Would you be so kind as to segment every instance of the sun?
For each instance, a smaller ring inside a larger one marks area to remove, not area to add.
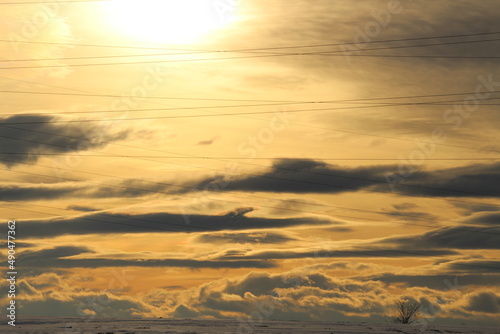
[[[208,33],[221,28],[231,22],[235,4],[235,0],[113,0],[105,3],[106,16],[110,24],[121,33],[126,34],[134,38],[146,41],[158,43],[187,44],[195,42]]]

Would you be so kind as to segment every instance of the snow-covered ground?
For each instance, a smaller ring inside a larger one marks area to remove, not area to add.
[[[459,333],[470,334],[475,333],[500,334],[500,328],[486,327],[448,326],[430,325],[425,328],[421,325],[377,324],[334,323],[316,322],[282,321],[265,321],[252,324],[246,323],[236,320],[191,320],[185,319],[181,320],[163,319],[95,319],[91,320],[84,318],[59,318],[32,317],[18,319],[15,327],[10,326],[5,323],[0,326],[0,333],[59,334],[67,333],[118,334],[134,333],[191,334],[283,334],[303,334],[320,333],[324,334],[357,333],[383,334],[396,333]]]

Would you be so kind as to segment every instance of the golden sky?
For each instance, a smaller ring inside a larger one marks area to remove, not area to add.
[[[19,314],[60,316],[245,318],[254,312],[268,319],[385,322],[396,299],[420,301],[427,323],[497,324],[500,310],[499,207],[498,93],[500,82],[498,67],[500,5],[497,1],[315,0],[146,0],[73,1],[0,3],[0,91],[3,103],[0,118],[0,147],[2,234],[7,235],[7,220],[16,220]]]

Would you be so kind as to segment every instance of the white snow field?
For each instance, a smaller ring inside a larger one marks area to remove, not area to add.
[[[329,334],[354,333],[358,334],[365,333],[375,334],[404,333],[429,333],[500,334],[500,327],[454,326],[426,325],[418,324],[412,325],[390,324],[346,323],[309,322],[289,321],[256,321],[252,323],[236,320],[147,319],[100,319],[74,318],[38,317],[31,317],[17,319],[15,328],[5,323],[0,326],[0,333],[59,334],[133,334],[152,333],[159,334],[275,334]]]

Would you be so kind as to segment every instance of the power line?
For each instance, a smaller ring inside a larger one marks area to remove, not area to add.
[[[82,114],[105,113],[112,113],[135,112],[149,112],[162,111],[185,110],[215,109],[237,108],[250,107],[282,106],[289,105],[306,104],[310,104],[329,103],[331,102],[285,102],[281,103],[250,104],[228,105],[203,106],[187,107],[159,108],[137,109],[104,110],[82,111],[70,111],[34,113],[29,115],[41,115]],[[19,115],[19,113],[0,113],[0,116],[12,116]]]
[[[378,40],[358,42],[346,42],[336,43],[290,46],[268,47],[237,49],[242,52],[247,51],[268,50],[285,49],[308,48],[337,46],[358,45],[366,45],[382,43],[413,41],[436,39],[442,39],[464,37],[479,36],[500,34],[499,30],[494,32],[486,32],[466,34],[444,35],[421,37],[412,38],[394,39]],[[173,50],[199,52],[200,50],[186,49],[176,49],[160,47],[129,46],[117,45],[88,44],[74,43],[43,42],[39,41],[23,40],[24,41],[17,40],[15,41],[7,39],[0,39],[0,42],[31,44],[54,45],[64,46],[87,47],[107,48],[130,49],[157,50]],[[222,51],[210,50],[201,50],[203,52],[220,52]]]
[[[79,67],[98,66],[129,65],[136,65],[158,63],[175,63],[186,62],[209,61],[232,60],[242,59],[263,58],[293,56],[304,56],[315,55],[337,57],[343,57],[346,55],[336,54],[301,53],[297,53],[295,54],[282,54],[260,55],[232,57],[208,58],[186,59],[164,60],[145,61],[127,62],[99,63],[69,64],[47,65],[20,66],[12,67],[0,67],[0,70],[30,69],[45,68]],[[461,56],[439,55],[349,55],[352,56],[378,58],[420,58],[443,59],[500,59],[500,56]]]
[[[414,139],[410,139],[381,135],[367,133],[348,130],[343,130],[319,127],[292,123],[288,123],[288,124],[302,127],[311,128],[329,131],[336,132],[360,135],[373,137],[394,140],[409,142],[414,143],[421,143],[428,144],[428,142],[422,140]],[[82,122],[81,120],[79,121],[49,121],[27,122],[16,122],[0,123],[0,126],[19,125],[39,124],[52,123],[61,123]],[[491,152],[496,153],[500,153],[500,151],[490,149],[474,147],[470,147],[451,144],[437,143],[435,145],[478,151]],[[166,117],[146,118],[137,118],[131,119],[123,118],[123,120],[154,119],[163,118],[185,118],[182,116],[174,116],[170,117],[164,116]],[[222,114],[218,114],[206,115],[209,116],[236,116],[250,114],[256,114],[254,113]],[[330,110],[333,108],[325,108],[321,110]],[[87,122],[92,121],[100,121],[98,120],[87,120]],[[276,113],[274,112],[260,112],[263,113]],[[258,120],[262,120],[264,119],[252,118]],[[316,111],[319,109],[314,109],[312,110]],[[115,119],[118,121],[121,119]]]
[[[304,127],[344,133],[368,136],[387,139],[410,142],[414,143],[419,142],[426,144],[428,142],[420,140],[401,138],[389,136],[372,134],[368,133],[354,131],[326,128],[314,126],[310,126],[301,124],[289,123],[290,125],[294,125]],[[0,123],[0,126],[27,124],[59,123],[77,122],[103,121],[102,120],[84,120],[62,121],[49,121],[27,122],[18,122]],[[488,149],[483,149],[475,147],[471,147],[449,144],[438,143],[437,145],[449,147],[467,149],[489,152],[500,153],[499,151]],[[207,117],[212,116],[234,116],[245,117],[240,115],[263,113],[276,113],[274,112],[252,112],[248,113],[226,114],[214,114],[206,115]],[[119,120],[153,119],[162,118],[173,118],[196,117],[196,115],[188,115],[186,116],[168,116],[149,118],[135,118],[129,119],[126,118],[116,119]],[[366,108],[371,106],[356,107],[334,108],[310,109],[302,110],[304,111],[332,110],[339,109]],[[442,95],[463,95],[459,93],[460,94],[436,94],[433,96]],[[417,103],[409,103],[406,105],[413,105]],[[258,118],[250,118],[252,119],[263,120]],[[371,99],[360,99],[363,100],[373,100]],[[299,112],[301,110],[297,110],[293,112]],[[393,98],[384,98],[388,100]],[[379,108],[380,106],[374,106]],[[389,106],[388,104],[383,106]]]
[[[36,65],[28,66],[4,67],[0,69],[27,69],[40,68],[69,67],[117,65],[127,65],[136,64],[157,63],[184,62],[222,60],[228,60],[244,58],[256,58],[269,57],[292,56],[320,55],[329,56],[345,56],[345,50],[339,51],[327,51],[321,52],[317,51],[313,52],[285,53],[245,56],[214,58],[205,58],[166,60],[161,60],[134,62],[95,63],[79,64]],[[447,45],[475,43],[496,41],[500,41],[500,38],[472,41],[466,41],[446,42],[430,44],[423,44],[403,46],[395,46],[372,48],[357,50],[358,51],[368,51],[381,50],[396,49],[420,47],[430,47]],[[500,56],[461,56],[418,55],[404,56],[404,57],[431,58],[476,58],[483,59],[481,58],[495,59],[500,58]],[[195,53],[202,52],[214,53],[243,52],[255,52],[253,51],[246,51],[236,50],[230,51],[194,51]],[[394,57],[391,55],[362,55],[366,57]],[[85,57],[88,58],[108,58],[125,57],[122,55],[116,56],[92,57]],[[64,58],[59,58],[50,60],[64,60]],[[140,56],[152,56],[150,55],[137,55]],[[78,59],[86,59],[81,57]]]
[[[414,38],[394,39],[379,40],[358,42],[348,42],[329,44],[304,45],[300,46],[295,46],[273,47],[263,48],[243,49],[239,49],[242,51],[268,50],[283,49],[300,48],[319,47],[336,46],[359,45],[385,43],[398,42],[413,41],[433,39],[439,39],[450,38],[465,37],[478,36],[500,34],[500,30],[496,32],[487,32],[467,34],[445,35],[436,36],[418,37]],[[347,50],[350,51],[358,51],[356,50]]]
[[[259,114],[266,114],[277,113],[274,111],[266,111],[264,112],[253,112],[216,114],[191,115],[177,116],[144,117],[136,118],[130,118],[108,119],[105,121],[117,121],[124,120],[131,121],[135,120],[158,119],[181,118],[209,117],[220,116],[228,116],[245,117],[240,115]],[[286,123],[288,124],[303,127],[318,129],[328,131],[337,132],[360,135],[386,139],[402,141],[414,143],[422,143],[427,144],[426,141],[415,139],[410,139],[381,135],[367,133],[348,130],[343,130],[327,128],[291,123]],[[0,123],[0,126],[19,125],[41,124],[56,123],[70,123],[93,122],[102,122],[102,119],[95,119],[93,120],[69,120],[20,122],[8,122]],[[436,145],[457,148],[474,150],[488,152],[500,153],[500,151],[489,149],[448,144],[440,143],[436,143]],[[362,106],[354,107],[334,108],[310,109],[290,111],[286,111],[287,113],[291,112],[314,111],[323,111],[330,110],[375,107],[382,107],[380,104],[375,106]],[[399,105],[413,105],[417,103],[408,103],[406,104],[396,104]],[[258,118],[250,118],[252,119],[263,120]],[[390,105],[382,105],[385,106],[392,106]]]
[[[458,102],[463,102],[463,100],[447,100],[443,101],[411,102],[399,102],[395,103],[379,102],[352,102],[330,101],[319,101],[287,102],[255,104],[222,105],[185,107],[161,108],[134,109],[104,110],[76,111],[46,112],[40,112],[29,114],[32,115],[57,115],[80,114],[107,113],[138,112],[151,112],[162,111],[185,110],[218,109],[234,108],[255,107],[281,106],[307,104],[330,104],[334,103],[357,104],[363,104],[362,108],[407,106],[439,106],[454,105]],[[351,106],[347,107],[331,107],[332,110],[355,109],[361,108],[358,106]],[[16,116],[21,115],[18,113],[0,113],[0,116]],[[489,104],[481,103],[482,106],[493,106],[500,105],[500,103],[491,103]],[[481,99],[485,101],[499,100],[499,97]],[[311,110],[301,110],[303,111],[322,110],[324,109],[313,109]],[[127,118],[119,118],[119,120],[123,120]],[[102,120],[113,120],[111,119],[99,119]],[[239,115],[239,113],[235,113],[234,115]],[[195,115],[188,117],[197,117]],[[176,118],[178,116],[170,116]],[[289,112],[296,112],[294,111],[286,111]],[[213,115],[219,115],[214,113]]]
[[[491,42],[500,41],[500,38],[496,38],[492,39],[476,40],[466,41],[462,41],[446,42],[427,44],[406,45],[400,46],[391,46],[372,48],[368,48],[357,50],[350,50],[353,51],[358,51],[360,52],[369,51],[385,50],[404,49],[408,48],[427,47],[441,46],[450,45],[471,44],[476,43]],[[320,52],[327,55],[330,54],[345,53],[344,49],[339,51],[327,52]],[[313,54],[315,53],[310,53]]]
[[[277,111],[252,111],[250,112],[228,113],[194,114],[182,115],[156,116],[149,116],[126,118],[128,117],[118,118],[105,118],[93,119],[64,119],[52,120],[30,121],[4,122],[0,124],[0,126],[7,125],[18,125],[66,123],[85,123],[92,122],[115,121],[128,121],[147,120],[170,119],[188,118],[209,117],[239,116],[244,115],[269,114],[275,114]],[[430,102],[402,102],[394,103],[362,105],[342,107],[331,107],[311,109],[288,110],[286,113],[311,112],[322,111],[347,110],[356,109],[407,106],[430,105],[439,105],[440,101],[432,101]],[[199,109],[228,108],[241,107],[233,105],[231,106],[215,106],[193,107],[178,107],[170,109],[165,108],[157,109],[158,110],[170,110],[189,109],[194,110]],[[482,100],[484,101],[500,99],[500,98],[488,98]],[[267,104],[262,105],[247,105],[242,107],[255,106],[267,106]],[[452,100],[455,102],[462,102],[462,100]],[[94,111],[97,112],[107,112],[105,111]],[[145,111],[144,109],[142,110],[135,110],[138,111]]]
[[[133,97],[130,95],[123,95],[103,94],[93,93],[88,91],[70,88],[61,86],[51,85],[43,83],[6,77],[0,77],[0,79],[5,79],[12,80],[29,83],[37,85],[46,87],[50,87],[73,91],[80,92],[80,94],[72,93],[46,92],[37,92],[9,91],[5,90],[0,92],[6,93],[33,94],[65,95],[83,96],[106,97],[120,98]],[[235,99],[213,98],[185,97],[155,97],[145,96],[140,98],[145,100],[154,99],[179,100],[208,101],[221,101],[244,102],[272,102],[276,103],[281,102],[285,103],[292,102],[296,102],[300,103],[309,101],[274,100],[258,99]],[[152,102],[146,101],[147,104]]]
[[[452,96],[473,95],[477,94],[475,92],[457,93],[447,93],[424,95],[403,96],[355,99],[333,100],[336,102],[353,102],[381,100],[392,100],[397,99],[418,98]],[[394,137],[360,132],[345,130],[326,128],[301,124],[293,123],[288,124],[296,126],[316,129],[335,132],[368,136],[385,139],[395,140],[409,142],[413,143],[417,142],[426,144],[426,141]],[[40,94],[61,95],[78,95],[104,97],[123,97],[119,95],[106,95],[83,91],[86,94],[45,92],[40,92]],[[439,143],[437,145],[441,146],[489,152],[500,153],[500,151],[463,146]],[[154,99],[190,99],[184,97],[180,98],[164,97],[148,97]],[[245,116],[236,116],[239,117],[253,119],[264,121],[269,121],[266,119]],[[37,85],[68,89],[67,87],[60,87],[39,83],[35,83]],[[27,93],[22,91],[0,91],[0,92]],[[34,82],[24,80],[17,80],[25,82],[32,83]],[[70,90],[82,92],[81,90],[70,89]],[[498,91],[492,91],[491,94],[498,93]],[[149,103],[147,96],[145,102]],[[258,102],[263,100],[254,100]],[[269,102],[273,100],[265,100]]]
[[[16,59],[8,59],[0,60],[0,62],[17,62],[40,61],[60,61],[75,60],[98,59],[126,58],[135,57],[151,57],[200,54],[211,53],[262,53],[261,51],[266,50],[266,48],[256,49],[249,50],[245,49],[225,50],[216,50],[212,51],[200,50],[193,50],[189,52],[181,53],[146,54],[124,55],[87,56],[83,57],[70,57],[48,58]],[[491,39],[470,41],[461,41],[447,42],[428,44],[423,44],[399,46],[392,46],[360,49],[354,51],[359,52],[382,50],[404,49],[408,48],[425,47],[465,44],[500,41],[500,38]],[[292,55],[333,55],[347,52],[344,50],[339,51],[331,50],[329,51],[320,51],[301,53],[274,53],[270,54],[266,51],[265,53],[271,56]],[[275,49],[280,49],[280,47],[276,47]],[[379,56],[377,55],[368,55],[371,56]],[[290,47],[284,47],[285,49]]]
[[[209,98],[187,97],[154,96],[149,96],[141,97],[141,99],[154,99],[177,100],[190,100],[213,101],[230,101],[253,102],[301,103],[333,103],[356,102],[366,101],[389,100],[421,98],[441,97],[452,96],[475,95],[477,92],[471,91],[472,92],[451,93],[418,95],[400,96],[384,97],[366,98],[350,99],[328,100],[302,101],[298,100],[270,100],[248,99],[221,99]],[[128,95],[105,94],[93,93],[73,93],[51,92],[29,91],[7,90],[0,90],[0,93],[25,94],[55,95],[66,96],[76,96],[99,97],[128,98],[127,97],[132,98],[134,96]],[[500,93],[500,91],[492,91],[491,94]],[[34,83],[40,85],[47,86],[49,85],[38,83]]]

